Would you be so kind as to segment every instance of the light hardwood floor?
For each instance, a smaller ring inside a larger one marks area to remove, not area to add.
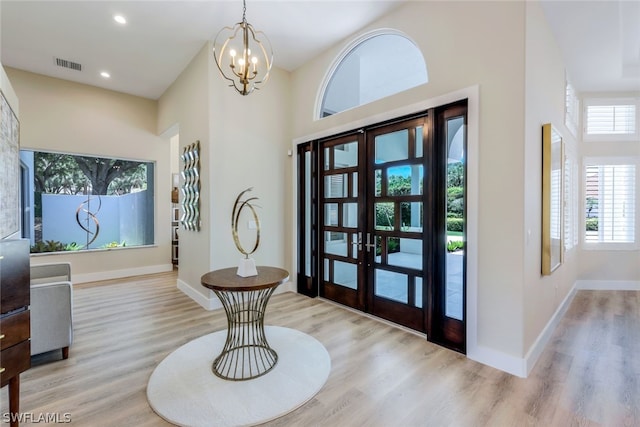
[[[328,349],[332,360],[332,372],[323,389],[303,407],[266,425],[271,426],[586,426],[640,426],[640,292],[618,291],[579,291],[529,378],[521,379],[469,360],[458,354],[427,342],[424,338],[323,301],[289,293],[274,296],[268,306],[266,324],[295,328],[315,337]],[[22,375],[21,411],[36,416],[47,413],[70,414],[73,426],[164,426],[168,425],[151,410],[146,400],[146,383],[155,366],[175,349],[195,338],[227,327],[223,310],[207,312],[176,288],[174,272],[77,286],[74,291],[75,338],[68,360],[59,360],[58,352],[34,357],[34,367]],[[6,386],[0,393],[2,415],[8,410]]]

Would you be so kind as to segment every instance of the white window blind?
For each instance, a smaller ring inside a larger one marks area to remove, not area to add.
[[[586,135],[632,135],[636,133],[636,104],[612,105],[587,105],[586,110]]]
[[[636,191],[635,187],[636,181],[636,164],[586,164],[585,169],[585,243],[635,243],[636,239]]]

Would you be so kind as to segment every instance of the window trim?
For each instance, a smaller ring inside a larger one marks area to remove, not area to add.
[[[640,139],[640,98],[628,97],[604,97],[600,98],[596,97],[590,97],[584,99],[582,103],[582,140],[585,142],[614,142],[633,141],[638,142]],[[635,132],[627,134],[599,134],[595,135],[587,133],[588,124],[587,111],[589,106],[605,106],[608,105],[635,105]]]
[[[587,166],[616,165],[635,165],[635,194],[637,195],[640,188],[640,156],[618,157],[612,157],[603,156],[601,157],[587,157],[583,158],[581,174],[582,178],[580,212],[580,234],[581,248],[584,250],[640,250],[640,209],[637,208],[640,201],[638,197],[635,198],[634,242],[587,242],[585,234],[586,228],[586,217],[584,213],[586,210],[586,185],[585,172]]]
[[[581,103],[577,92],[572,82],[565,71],[565,106],[564,110],[565,114],[565,125],[572,135],[577,138],[580,127]],[[572,108],[569,107],[571,103]]]

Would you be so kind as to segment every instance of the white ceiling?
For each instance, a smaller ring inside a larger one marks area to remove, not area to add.
[[[2,63],[7,66],[150,98],[157,99],[174,80],[206,42],[214,37],[218,30],[242,20],[242,4],[239,0],[193,1],[21,1],[1,0],[0,5],[1,32],[0,55]],[[543,7],[565,57],[570,75],[578,91],[619,91],[640,90],[640,0],[574,1],[543,0]],[[249,0],[247,6],[247,20],[268,35],[274,50],[274,62],[277,67],[292,71],[314,56],[402,4],[406,0]],[[82,64],[82,72],[55,66],[54,56]],[[129,22],[123,26],[115,23],[112,18],[115,13],[123,14]],[[108,80],[101,78],[98,72],[107,70],[113,76]]]

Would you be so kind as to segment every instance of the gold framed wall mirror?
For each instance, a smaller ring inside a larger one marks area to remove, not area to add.
[[[551,123],[543,125],[542,130],[542,262],[541,271],[542,275],[550,275],[562,264],[563,260],[564,235],[563,212],[564,207],[563,192],[564,164],[564,149],[562,136]]]

